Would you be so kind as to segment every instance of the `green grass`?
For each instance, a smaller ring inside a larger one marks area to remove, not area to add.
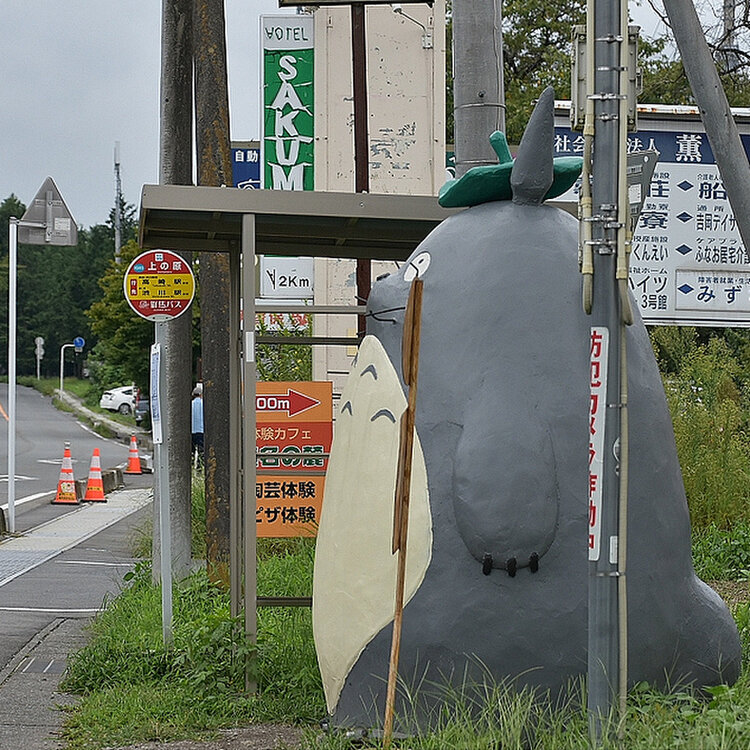
[[[243,623],[229,616],[229,595],[210,582],[204,571],[196,572],[185,585],[174,589],[174,648],[166,649],[162,644],[159,589],[151,584],[150,566],[143,564],[134,574],[127,589],[92,623],[91,642],[71,659],[64,688],[84,696],[65,724],[70,749],[95,748],[155,739],[166,740],[200,734],[217,727],[268,720],[310,723],[324,714],[322,691],[312,643],[311,612],[304,609],[260,609],[258,617],[257,667],[258,696],[244,694],[244,663],[256,652],[245,640]],[[283,576],[261,569],[259,593],[277,594],[298,593],[301,573],[293,568],[309,567],[309,552],[288,555]]]
[[[741,581],[750,579],[750,523],[738,522],[728,529],[723,529],[715,524],[710,524],[706,527],[694,530],[692,547],[694,564],[697,575],[704,580],[726,580]]]

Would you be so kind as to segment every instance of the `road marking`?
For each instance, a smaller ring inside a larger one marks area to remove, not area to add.
[[[0,404],[0,413],[4,419],[8,422],[9,422],[9,417],[6,412],[1,403]]]
[[[18,482],[19,480],[24,481],[34,481],[38,480],[38,477],[34,477],[23,475],[16,474],[15,478]],[[0,474],[0,482],[8,482],[8,474]]]
[[[50,496],[55,494],[56,490],[48,491],[37,493],[15,500],[15,506],[18,506],[46,496]],[[8,504],[6,503],[2,505],[2,509],[7,510]]]
[[[82,429],[94,436],[103,441],[108,441],[108,439],[99,434],[94,430],[87,425],[79,421],[78,424]]]

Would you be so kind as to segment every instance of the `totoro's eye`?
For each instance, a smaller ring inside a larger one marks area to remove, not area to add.
[[[417,277],[422,277],[431,263],[431,257],[430,253],[425,251],[420,253],[407,263],[404,272],[404,280],[410,283]]]

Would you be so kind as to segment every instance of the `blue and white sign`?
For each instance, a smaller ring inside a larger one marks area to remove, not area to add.
[[[77,336],[79,337],[74,338],[73,343],[75,348],[78,352],[82,351],[85,346],[85,341],[83,337]]]
[[[651,324],[666,324],[750,327],[750,255],[743,245],[726,191],[705,132],[696,131],[696,122],[687,123],[684,130],[679,122],[669,122],[669,130],[642,130],[628,136],[628,153],[655,148],[660,155],[632,240],[630,268],[630,286],[644,321]],[[581,155],[583,148],[583,136],[565,127],[555,127],[555,155]],[[741,135],[746,154],[750,155],[750,132]],[[577,200],[576,188],[560,200]]]
[[[232,170],[232,183],[234,187],[244,189],[260,189],[260,148],[258,144],[247,144],[233,143],[231,148]]]

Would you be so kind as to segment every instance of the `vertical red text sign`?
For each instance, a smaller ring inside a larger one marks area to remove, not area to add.
[[[606,327],[592,327],[590,334],[590,397],[588,462],[589,470],[588,493],[589,504],[588,523],[588,557],[590,561],[599,561],[601,550],[601,523],[604,435],[606,412],[607,360],[609,331]]]

